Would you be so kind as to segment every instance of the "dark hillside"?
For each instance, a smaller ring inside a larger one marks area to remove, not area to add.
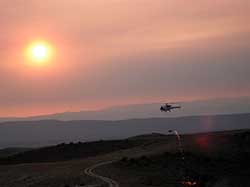
[[[174,152],[178,152],[177,141],[175,135],[167,135],[156,133],[137,136],[122,140],[99,141],[82,143],[83,142],[64,144],[66,143],[59,144],[55,146],[51,146],[32,150],[20,153],[4,158],[0,158],[0,164],[15,164],[22,163],[45,162],[50,162],[70,160],[90,157],[125,149],[129,149],[137,146],[143,148],[143,149],[149,147],[153,150],[155,148],[160,146],[163,150]],[[181,140],[185,151],[217,157],[223,156],[224,157],[230,157],[238,153],[250,153],[250,130],[238,130],[236,131],[227,131],[206,133],[181,135]]]
[[[146,143],[145,141],[135,140],[121,140],[105,141],[101,141],[91,142],[81,143],[83,142],[64,144],[66,143],[59,144],[55,146],[46,147],[20,153],[10,156],[6,158],[0,158],[0,164],[16,164],[23,163],[44,162],[51,162],[69,160],[74,159],[85,158],[95,156],[102,154],[113,152],[118,150],[127,149],[137,146],[142,145]]]
[[[4,149],[0,149],[0,158],[6,157],[20,153],[25,152],[33,149],[29,148],[6,148]]]

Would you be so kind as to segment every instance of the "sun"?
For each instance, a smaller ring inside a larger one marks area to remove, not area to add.
[[[45,45],[41,44],[39,44],[35,45],[32,49],[32,55],[35,59],[39,60],[43,60],[47,57],[48,53],[48,49]]]
[[[52,46],[48,42],[42,41],[35,41],[30,44],[27,50],[27,55],[29,59],[29,63],[30,62],[34,64],[43,64],[51,59],[53,50],[52,51]]]

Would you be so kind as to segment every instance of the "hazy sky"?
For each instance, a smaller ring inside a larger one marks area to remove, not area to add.
[[[250,27],[249,21],[250,15],[250,0],[244,0],[191,0],[187,1],[179,0],[41,0],[0,0],[0,7],[0,103],[0,116],[23,116],[73,110],[102,108],[112,105],[123,104],[197,99],[219,97],[232,97],[250,95]],[[45,66],[32,66],[27,63],[28,59],[24,55],[25,48],[34,40],[43,39],[51,44],[55,50],[55,57]]]

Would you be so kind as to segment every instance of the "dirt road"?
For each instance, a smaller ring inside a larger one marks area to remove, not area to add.
[[[99,167],[113,163],[115,161],[106,161],[108,162],[104,162],[96,164],[85,169],[84,172],[86,175],[99,179],[104,182],[108,184],[109,186],[110,187],[119,187],[119,186],[118,182],[115,181],[109,178],[103,176],[97,175],[99,174],[94,173],[94,170]]]

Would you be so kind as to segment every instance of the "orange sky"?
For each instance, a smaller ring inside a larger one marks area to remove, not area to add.
[[[93,0],[89,1],[71,0],[45,0],[41,1],[33,0],[26,1],[18,0],[2,0],[0,4],[0,21],[1,25],[0,44],[0,54],[1,58],[0,69],[0,116],[23,116],[66,111],[71,110],[83,110],[103,108],[113,105],[127,104],[132,103],[159,102],[167,100],[184,100],[220,97],[250,95],[250,65],[249,61],[250,41],[250,31],[249,16],[250,2],[246,0],[238,0],[203,1],[193,0],[189,1],[151,0],[136,0],[132,1],[124,0]],[[24,51],[30,43],[38,39],[47,40],[54,47],[56,52],[55,57],[45,66],[41,67],[31,66],[27,64],[28,59],[24,57]]]

